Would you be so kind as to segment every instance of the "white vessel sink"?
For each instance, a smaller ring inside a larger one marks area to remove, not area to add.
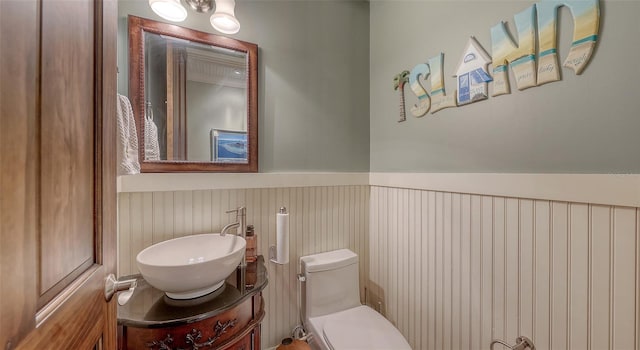
[[[190,299],[205,295],[223,286],[226,279],[241,262],[246,245],[246,241],[241,237],[229,234],[222,236],[218,234],[200,234],[163,241],[145,249],[138,254],[136,259],[139,270],[146,281],[155,288],[165,292],[168,297],[175,299]]]

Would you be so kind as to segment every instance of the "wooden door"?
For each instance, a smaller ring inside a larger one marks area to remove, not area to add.
[[[116,349],[116,301],[106,302],[104,296],[104,280],[107,274],[115,273],[116,251],[115,125],[117,0],[92,1],[88,0],[61,1],[57,0],[1,0],[0,5],[0,257],[0,349]]]

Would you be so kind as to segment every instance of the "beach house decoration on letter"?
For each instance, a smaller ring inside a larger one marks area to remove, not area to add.
[[[458,91],[457,90],[458,101],[458,105],[462,105],[482,100],[487,99],[488,95],[487,89],[487,83],[493,80],[487,71],[487,66],[492,60],[488,53],[484,49],[477,41],[474,37],[470,37],[456,71]]]

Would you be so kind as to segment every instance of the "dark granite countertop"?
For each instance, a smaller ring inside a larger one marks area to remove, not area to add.
[[[246,267],[239,267],[227,278],[223,287],[207,295],[198,298],[186,300],[175,300],[168,297],[162,292],[149,285],[140,275],[128,276],[121,279],[138,278],[138,285],[128,303],[122,306],[118,304],[118,324],[129,327],[144,328],[160,328],[177,326],[195,322],[217,315],[238,305],[247,298],[263,290],[268,282],[267,274],[263,257],[259,256],[256,262],[248,263]]]

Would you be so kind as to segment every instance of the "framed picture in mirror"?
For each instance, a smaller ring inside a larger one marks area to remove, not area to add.
[[[246,163],[247,159],[247,133],[243,131],[212,129],[210,133],[211,137],[211,160],[216,163]]]

